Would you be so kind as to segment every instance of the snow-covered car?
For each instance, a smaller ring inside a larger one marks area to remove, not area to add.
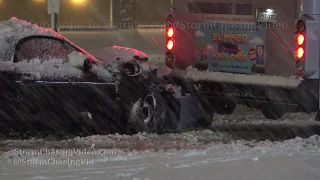
[[[179,102],[167,91],[152,91],[149,87],[165,85],[156,68],[144,61],[148,60],[143,56],[138,57],[128,54],[97,58],[71,42],[60,34],[53,31],[16,18],[12,18],[0,23],[0,87],[1,91],[0,112],[1,116],[0,125],[1,133],[21,132],[32,131],[37,132],[41,130],[60,132],[68,132],[97,133],[102,134],[109,133],[154,132],[160,132],[166,129],[174,128],[179,117]],[[112,47],[124,52],[127,48],[119,47]]]

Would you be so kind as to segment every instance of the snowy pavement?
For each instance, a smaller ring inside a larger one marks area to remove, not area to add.
[[[316,180],[320,178],[320,137],[316,135],[304,139],[298,137],[284,141],[254,140],[239,140],[232,133],[224,132],[218,132],[208,129],[184,132],[179,134],[139,134],[131,136],[125,135],[112,135],[79,137],[63,140],[57,140],[51,137],[43,139],[19,140],[10,140],[0,141],[0,179],[11,180],[44,180],[48,179],[67,180],[132,180],[195,179],[204,180],[211,179],[232,180],[236,179],[251,180],[299,180],[303,179],[310,180]],[[319,123],[313,120],[315,114],[293,113],[288,113],[278,122],[266,120],[259,111],[239,106],[231,116],[216,115],[214,126],[228,124],[258,125],[289,126],[295,124],[299,126],[318,125]],[[91,153],[103,151],[110,153],[99,154]],[[74,152],[73,154],[61,153],[62,152]],[[53,149],[62,151],[54,153]],[[247,129],[249,134],[251,129]]]
[[[133,180],[144,179],[154,180],[173,179],[220,179],[227,180],[240,179],[253,180],[257,179],[262,180],[280,179],[284,180],[319,179],[320,157],[320,140],[319,136],[313,136],[307,139],[297,138],[282,142],[260,141],[262,142],[248,141],[234,141],[227,143],[221,142],[218,137],[207,143],[204,143],[196,139],[202,137],[192,136],[192,133],[177,135],[170,135],[178,139],[168,139],[168,135],[136,135],[132,137],[126,136],[122,137],[118,135],[118,140],[113,136],[95,136],[84,138],[79,138],[75,141],[82,145],[81,149],[89,153],[89,149],[97,151],[103,147],[108,147],[111,139],[114,138],[113,142],[118,144],[127,143],[121,141],[127,139],[133,143],[139,144],[136,150],[130,150],[125,148],[115,149],[113,154],[95,155],[83,153],[75,154],[72,156],[48,153],[38,154],[18,154],[19,151],[13,147],[11,151],[3,153],[0,157],[0,179],[13,180],[52,179],[67,180],[92,179],[96,180],[111,179],[129,179]],[[180,144],[181,148],[165,147],[158,144]],[[144,147],[151,140],[154,144],[150,147]],[[62,148],[58,142],[56,142],[56,149]],[[20,142],[24,144],[28,142],[32,144],[34,140]],[[20,163],[22,158],[30,164]],[[71,160],[79,160],[78,166]],[[151,136],[160,136],[152,141]],[[72,144],[69,140],[69,145],[76,145],[77,143]],[[63,162],[68,162],[70,163],[60,164]],[[131,138],[137,138],[135,141]],[[185,140],[179,140],[180,137]],[[161,143],[157,142],[162,139]]]

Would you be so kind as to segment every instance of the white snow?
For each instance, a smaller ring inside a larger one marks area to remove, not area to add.
[[[84,62],[87,58],[88,57],[83,54],[79,52],[73,51],[75,52],[70,53],[68,56],[68,63],[72,66],[78,68],[83,68]]]
[[[99,78],[105,80],[110,80],[112,79],[112,75],[110,71],[104,67],[100,65],[93,65],[91,69],[91,73],[92,72]]]
[[[37,35],[41,35],[51,37],[61,38],[63,37],[59,34],[49,29],[39,27],[35,24],[32,24],[26,21],[17,19],[18,18],[13,17],[6,21],[4,21],[0,22],[0,59],[4,61],[8,61],[12,60],[14,47],[18,42],[20,40],[25,37]],[[9,56],[11,57],[3,57],[3,55]]]
[[[2,172],[0,176],[3,179],[18,179],[19,176],[25,179],[67,179],[72,180],[84,178],[91,179],[101,179],[102,177],[110,179],[128,178],[126,179],[139,178],[160,179],[167,178],[184,179],[173,174],[182,172],[187,173],[191,171],[201,173],[203,178],[214,177],[218,178],[218,174],[210,174],[211,171],[221,171],[225,177],[229,175],[231,170],[234,173],[239,173],[238,169],[251,166],[246,163],[252,162],[257,164],[254,165],[275,166],[287,162],[282,168],[287,167],[286,172],[294,173],[294,168],[301,167],[306,167],[315,169],[319,164],[315,164],[320,154],[320,138],[316,135],[306,139],[298,138],[288,140],[281,142],[262,141],[260,142],[239,140],[226,143],[219,140],[212,140],[207,143],[203,143],[194,140],[192,134],[197,133],[205,138],[210,138],[209,132],[205,131],[176,134],[157,135],[153,134],[140,134],[132,136],[109,135],[105,136],[94,136],[82,138],[77,138],[64,141],[27,140],[23,141],[7,141],[1,142],[3,148],[34,148],[38,149],[42,146],[49,148],[52,146],[60,148],[64,148],[67,144],[77,148],[85,148],[95,142],[97,146],[93,149],[98,150],[105,146],[110,146],[110,142],[113,141],[112,147],[123,147],[116,150],[117,154],[104,156],[102,155],[90,155],[82,154],[78,156],[40,155],[35,156],[18,154],[13,150],[3,153],[0,157],[0,168]],[[13,164],[13,159],[22,159],[37,160],[54,159],[58,160],[75,159],[94,159],[94,164],[81,166],[51,166],[47,165],[39,166],[18,166]],[[314,159],[315,161],[300,167],[303,158]],[[135,144],[139,144],[141,150],[129,150],[125,148]],[[247,169],[242,169],[243,177],[252,176]],[[292,160],[300,162],[298,167],[291,165]],[[171,174],[161,175],[156,171],[169,172]],[[268,168],[264,170],[272,174],[274,170]],[[174,144],[180,144],[181,149],[176,149]],[[273,179],[277,179],[280,175],[273,175]],[[123,145],[131,141],[131,145]],[[237,168],[232,165],[240,166]],[[229,177],[224,179],[233,179]],[[289,165],[292,169],[288,168]]]
[[[258,75],[240,74],[231,73],[223,72],[219,72],[199,71],[195,68],[189,67],[186,71],[175,69],[170,69],[164,65],[165,59],[164,61],[164,56],[160,55],[149,55],[149,63],[155,64],[158,68],[162,70],[162,75],[167,75],[171,74],[172,76],[183,77],[191,79],[195,81],[206,81],[208,80],[216,82],[233,83],[241,84],[256,85],[262,85],[278,87],[289,88],[295,88],[303,81],[301,78],[291,77],[274,76],[264,75],[256,74]]]
[[[36,80],[44,79],[48,80],[52,80],[80,78],[84,75],[83,74],[82,70],[74,67],[69,64],[65,63],[63,63],[63,59],[52,59],[49,61],[45,61],[41,62],[41,60],[37,58],[35,59],[28,61],[30,62],[25,61],[21,61],[16,63],[14,63],[10,61],[0,61],[0,70],[3,72],[15,72],[24,75],[23,79]]]
[[[117,57],[122,57],[126,56],[130,58],[131,59],[133,59],[133,56],[137,56],[141,58],[148,58],[148,56],[144,53],[136,49],[124,47],[116,46],[111,46],[113,47],[108,47],[97,49],[89,50],[88,52],[97,58],[106,61],[110,61]]]
[[[218,72],[200,71],[195,68],[189,67],[186,71],[184,77],[188,79],[191,79],[195,81],[211,81],[216,82],[231,83],[240,84],[257,85],[261,85],[277,87],[286,88],[296,88],[302,81],[302,79],[293,77],[291,78],[279,76],[257,75],[238,74],[222,72]]]

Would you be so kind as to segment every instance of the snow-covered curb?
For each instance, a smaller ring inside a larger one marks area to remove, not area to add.
[[[258,75],[236,74],[223,72],[218,72],[200,71],[195,68],[193,68],[189,67],[185,73],[184,77],[188,79],[191,79],[195,81],[211,81],[216,82],[241,84],[254,85],[270,86],[274,87],[287,88],[297,88],[298,86],[302,81],[302,79],[300,79],[293,77],[290,78],[286,77],[277,76],[259,75]]]
[[[60,157],[54,154],[48,155],[36,155],[32,156],[28,155],[18,154],[16,149],[38,149],[42,148],[67,149],[89,149],[97,151],[106,150],[112,150],[116,153],[107,156],[95,155],[91,155],[92,158],[97,158],[97,162],[118,161],[138,159],[147,157],[162,156],[168,157],[175,156],[181,156],[181,157],[210,155],[221,156],[227,156],[240,154],[243,155],[282,154],[310,152],[320,152],[320,138],[317,134],[306,139],[299,138],[299,137],[281,142],[272,142],[268,140],[259,142],[253,141],[238,140],[225,143],[222,140],[227,138],[227,136],[207,130],[200,132],[191,132],[179,134],[155,135],[157,134],[138,134],[133,136],[119,135],[97,136],[93,136],[82,138],[78,138],[62,141],[31,140],[21,141],[16,141],[10,140],[0,143],[11,151],[3,152],[2,159],[10,161],[13,157],[26,158],[44,158],[47,156],[58,158]]]

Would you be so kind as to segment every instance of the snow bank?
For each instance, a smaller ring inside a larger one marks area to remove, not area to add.
[[[222,72],[218,72],[200,71],[195,68],[189,67],[186,71],[184,77],[188,79],[191,79],[195,81],[209,81],[225,83],[245,84],[252,85],[257,85],[268,86],[286,88],[296,88],[302,81],[302,79],[297,78],[293,77],[291,78],[278,76],[258,75],[237,74]]]
[[[65,141],[56,142],[39,140],[17,141],[6,141],[1,143],[3,147],[13,149],[2,154],[1,159],[8,161],[12,161],[15,157],[32,159],[53,158],[66,158],[70,157],[79,158],[78,156],[56,154],[21,154],[18,147],[22,147],[27,150],[45,148],[51,151],[54,149],[69,150],[82,149],[87,151],[89,150],[99,152],[113,152],[108,154],[91,154],[91,158],[95,158],[96,163],[123,161],[136,160],[148,157],[179,157],[182,159],[192,157],[210,156],[225,159],[222,157],[232,157],[237,156],[250,157],[254,161],[262,155],[270,154],[277,155],[285,155],[297,153],[315,152],[316,153],[320,152],[320,137],[315,135],[305,139],[299,137],[281,142],[280,141],[272,142],[268,140],[259,142],[239,140],[233,141],[226,143],[219,140],[218,136],[212,139],[213,135],[208,132],[202,132],[202,135],[210,135],[207,137],[201,136],[200,131],[196,137],[194,132],[179,134],[159,135],[147,134],[141,134],[133,136],[121,136],[117,135],[99,136],[94,136],[83,138],[77,138]],[[207,139],[207,143],[203,143],[201,137]],[[97,148],[91,147],[94,142]],[[180,144],[180,148],[176,148],[176,144]],[[130,144],[125,145],[122,143],[127,143],[131,140]],[[66,149],[67,142],[70,147]],[[121,146],[123,148],[114,148]]]

